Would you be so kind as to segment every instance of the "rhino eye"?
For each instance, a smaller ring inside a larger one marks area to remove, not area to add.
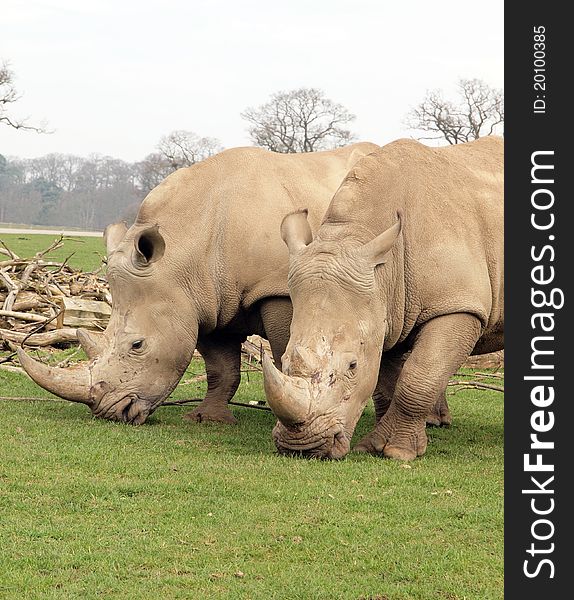
[[[356,369],[357,365],[357,360],[352,360],[349,365],[349,370],[353,370]]]
[[[143,340],[137,340],[133,342],[131,346],[132,350],[140,350],[143,346]]]

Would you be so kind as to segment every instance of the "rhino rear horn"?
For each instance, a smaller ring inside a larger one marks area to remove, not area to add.
[[[48,391],[64,399],[74,402],[82,403],[90,406],[92,403],[90,396],[90,375],[89,368],[84,365],[74,368],[65,369],[61,368],[53,367],[37,361],[30,357],[22,348],[18,348],[17,351],[19,360],[21,365],[29,376],[39,385]]]
[[[102,333],[90,332],[86,329],[78,328],[76,334],[79,342],[82,348],[90,360],[97,358],[101,353]]]
[[[118,223],[110,224],[105,229],[103,234],[107,255],[110,256],[112,252],[114,252],[124,238],[128,228],[124,222],[120,222]]]

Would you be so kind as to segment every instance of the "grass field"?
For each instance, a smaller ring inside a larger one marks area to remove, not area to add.
[[[0,401],[0,598],[148,598],[422,600],[502,599],[503,595],[503,402],[499,393],[466,389],[449,398],[455,422],[450,429],[429,429],[431,440],[426,455],[409,464],[352,454],[341,462],[298,460],[275,455],[270,433],[275,420],[269,412],[233,407],[239,425],[190,424],[181,420],[185,407],[162,407],[139,428],[95,420],[86,407],[62,401]],[[34,396],[45,398],[49,395],[19,374],[0,370],[0,396]],[[173,397],[198,397],[205,392],[205,384],[188,382],[202,367],[201,361],[194,361]],[[243,381],[235,400],[242,402],[265,398],[259,373]],[[357,438],[372,427],[374,410],[369,406],[358,425]]]

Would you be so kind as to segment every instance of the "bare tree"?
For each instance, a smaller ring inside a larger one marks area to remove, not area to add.
[[[250,123],[249,134],[254,144],[280,153],[310,152],[340,147],[352,142],[355,137],[345,126],[356,118],[345,107],[326,98],[323,91],[315,88],[300,88],[286,92],[279,92],[272,95],[270,101],[256,108],[248,108],[240,115]]]
[[[502,90],[492,88],[482,81],[477,79],[460,79],[458,85],[460,99],[457,104],[443,99],[441,90],[429,91],[423,102],[409,112],[406,118],[406,125],[411,129],[431,133],[426,137],[418,137],[417,139],[444,139],[450,144],[467,142],[483,136],[499,132],[502,128],[504,120],[504,98]]]
[[[138,183],[140,188],[145,195],[162,182],[174,169],[169,161],[161,153],[150,153],[143,160],[135,164]]]
[[[41,133],[46,133],[45,127],[37,127],[28,124],[26,119],[22,120],[14,118],[8,114],[10,106],[14,103],[21,97],[17,92],[14,83],[14,74],[10,69],[7,63],[2,63],[0,66],[0,123],[16,129],[31,130]]]
[[[158,149],[163,156],[169,163],[172,170],[174,170],[191,165],[215,154],[223,149],[218,139],[207,137],[201,137],[190,131],[180,130],[176,130],[161,139],[158,145]]]

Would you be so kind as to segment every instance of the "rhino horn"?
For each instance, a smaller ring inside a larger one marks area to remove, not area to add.
[[[102,334],[91,333],[84,329],[77,329],[77,333],[76,333],[79,343],[89,359],[94,359],[101,354],[101,350],[100,350]]]
[[[311,396],[308,384],[304,379],[296,377],[289,377],[277,369],[268,354],[264,354],[262,361],[264,380],[264,387],[268,403],[276,416],[285,425],[289,425],[303,422],[308,418]]]
[[[127,225],[123,221],[118,223],[110,224],[105,229],[103,235],[105,245],[108,256],[115,251],[125,236],[128,229]]]
[[[20,363],[28,375],[39,385],[48,391],[64,399],[89,405],[93,404],[90,398],[90,375],[88,366],[79,367],[72,369],[64,369],[55,367],[51,367],[43,363],[39,362],[28,356],[26,352],[22,349],[18,347],[17,351]]]
[[[317,353],[298,344],[294,346],[293,355],[294,362],[297,363],[300,367],[316,371],[320,370],[321,366],[321,360]]]

